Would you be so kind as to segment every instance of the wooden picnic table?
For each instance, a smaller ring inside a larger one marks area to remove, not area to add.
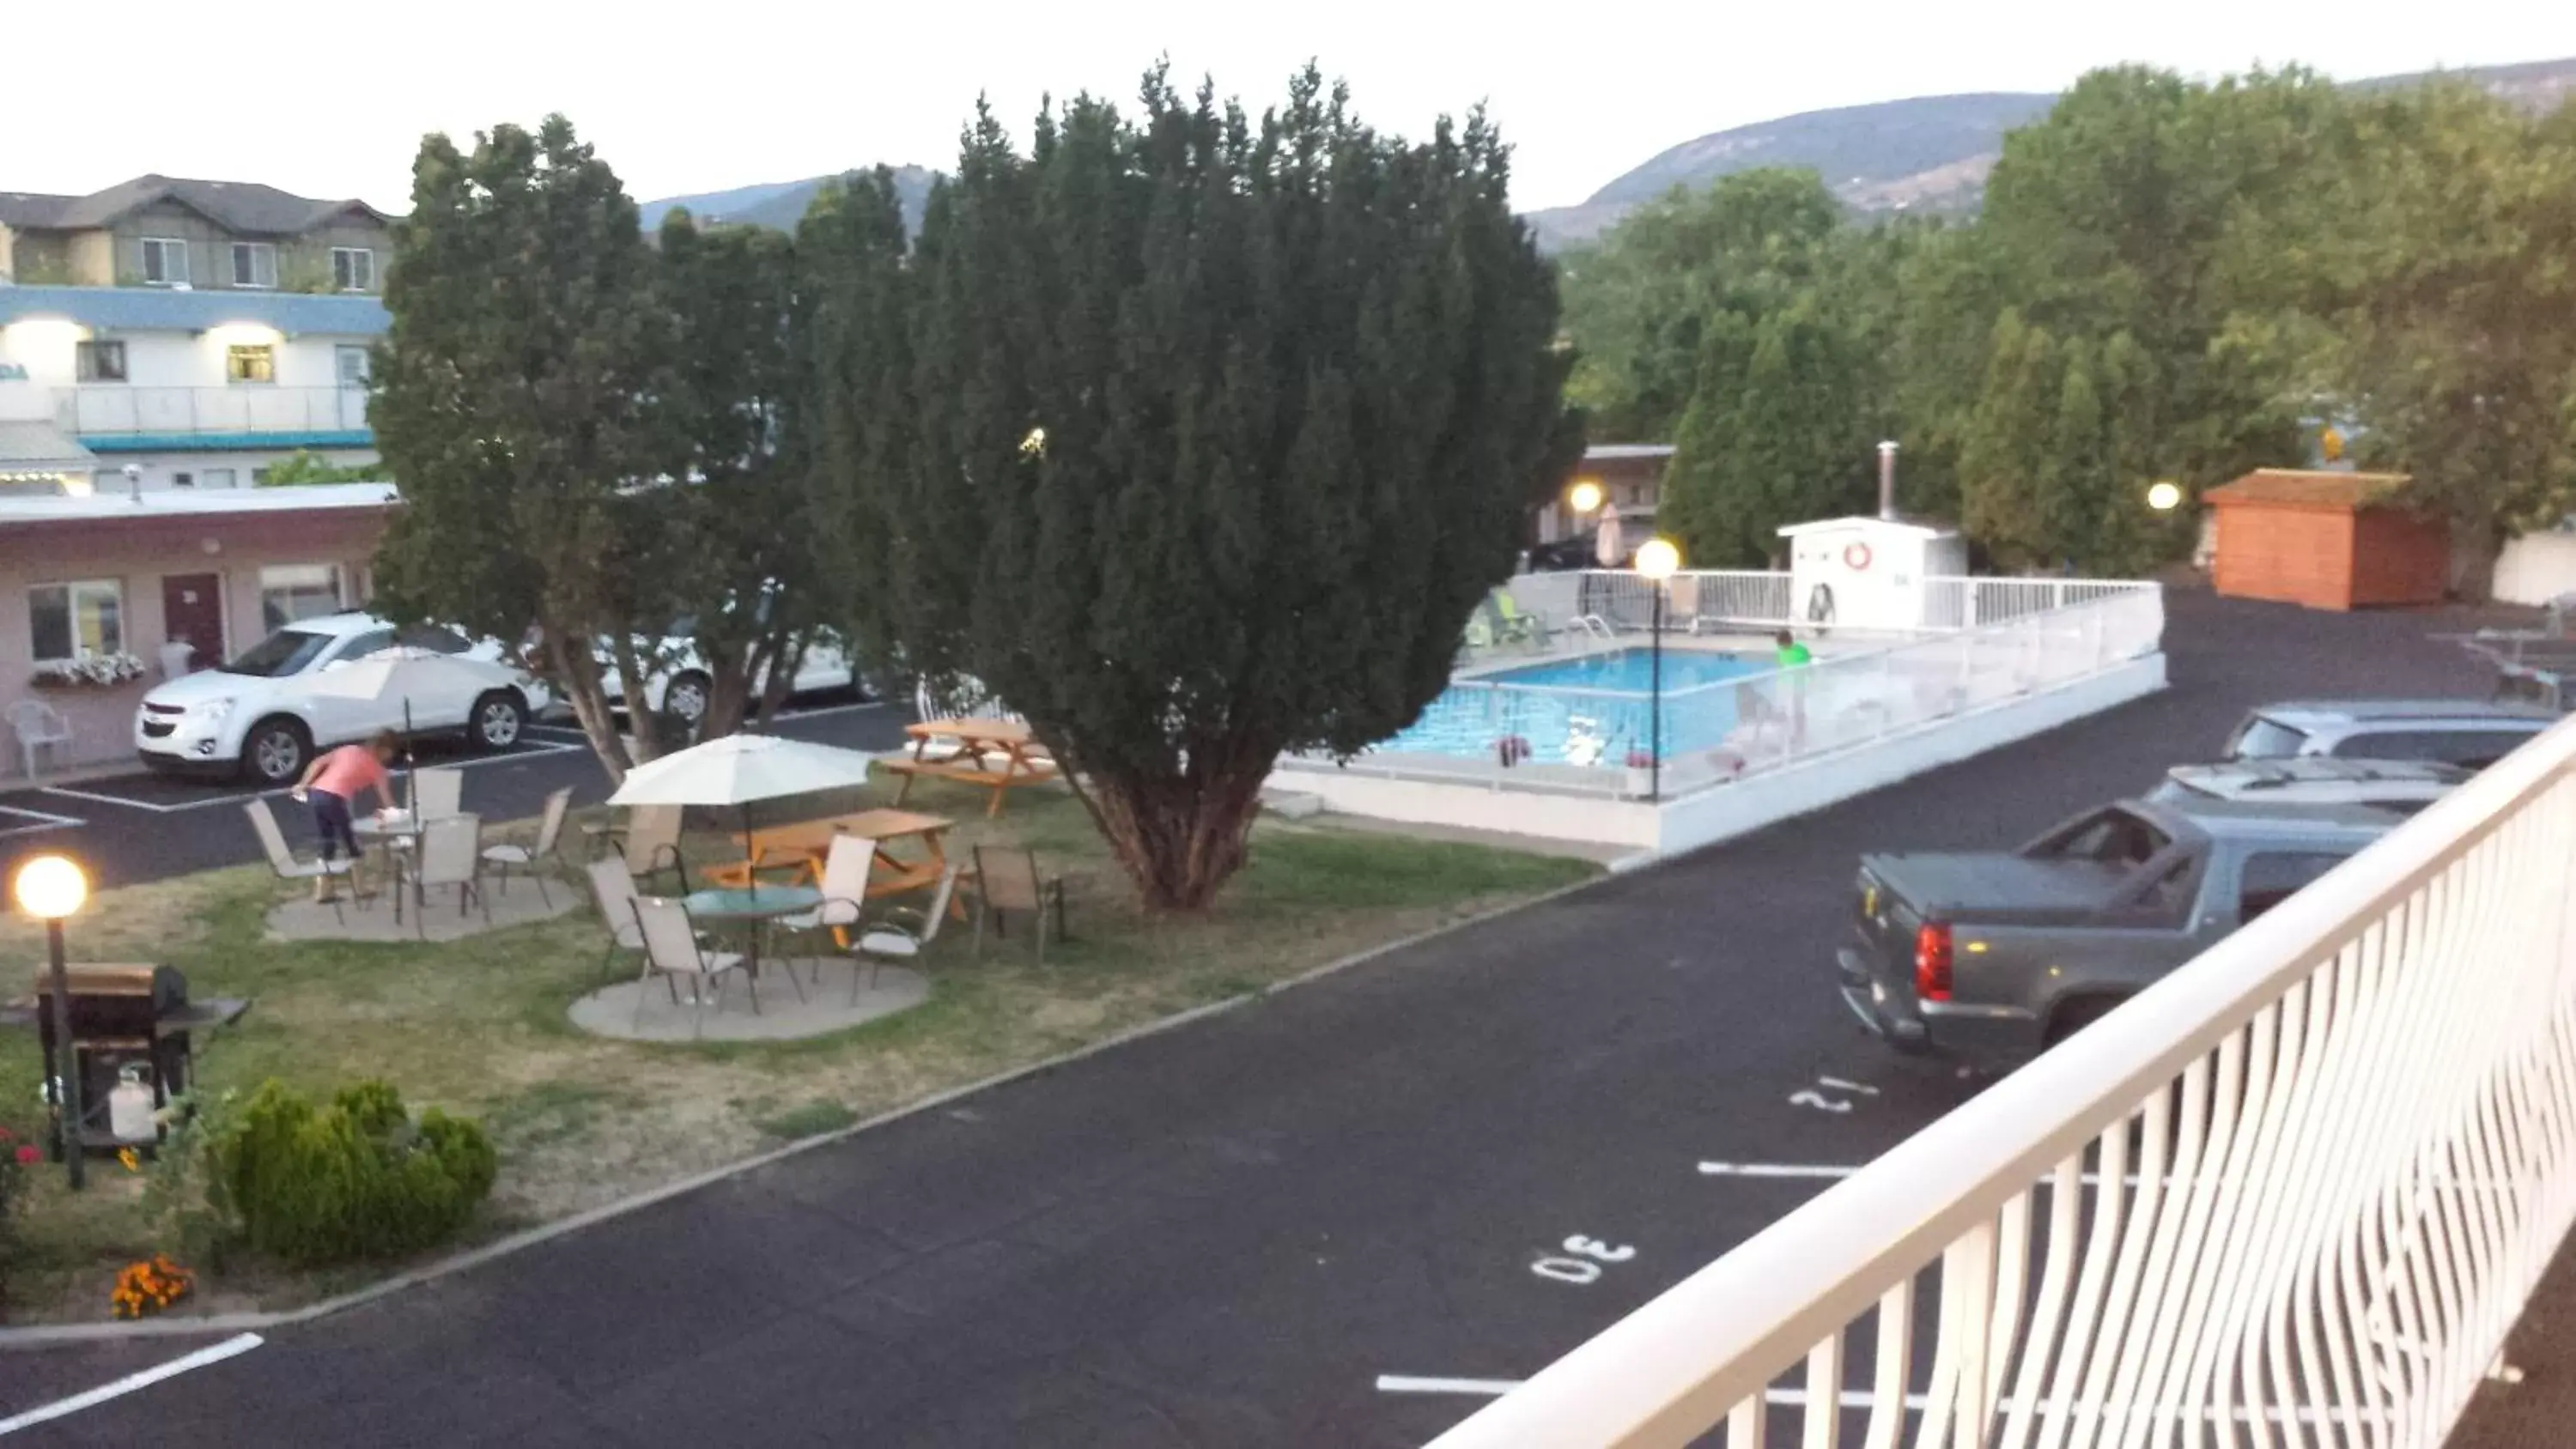
[[[894,802],[900,807],[916,779],[926,776],[985,787],[991,791],[987,817],[999,816],[1010,789],[1058,779],[1058,765],[1022,721],[981,718],[922,721],[905,727],[914,744],[911,758],[880,760],[881,767],[904,776]],[[943,758],[932,760],[928,753],[934,742],[946,742],[955,748]]]
[[[786,869],[798,883],[819,883],[833,841],[844,835],[870,839],[877,844],[865,896],[870,899],[901,894],[935,885],[948,868],[943,838],[956,822],[944,817],[885,807],[834,817],[738,833],[746,855],[741,862],[713,867],[701,873],[718,883],[738,887],[749,884],[757,872]],[[888,846],[903,840],[918,840],[922,854],[913,858],[895,854]]]

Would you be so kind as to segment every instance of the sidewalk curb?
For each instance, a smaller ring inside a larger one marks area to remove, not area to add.
[[[515,1233],[476,1248],[411,1269],[351,1292],[291,1310],[0,1328],[0,1353],[86,1344],[259,1332],[318,1320],[413,1287],[434,1282],[564,1236],[791,1158],[1028,1077],[1036,1076],[1282,993],[1439,938],[1485,925],[1617,880],[1625,873],[1606,869],[1598,875],[1359,951],[1250,991],[1150,1021],[1085,1046],[964,1084],[833,1131],[802,1139],[639,1193]]]

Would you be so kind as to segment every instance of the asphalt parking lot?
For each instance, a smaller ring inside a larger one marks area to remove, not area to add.
[[[344,1314],[31,1430],[29,1443],[130,1444],[182,1425],[193,1443],[1401,1445],[1419,1443],[1973,1093],[1978,1084],[1862,1038],[1834,995],[1830,954],[1846,927],[1853,859],[1866,849],[2004,846],[2210,751],[2249,705],[2290,695],[2482,694],[2486,681],[2457,650],[2426,637],[2467,627],[2460,616],[2321,615],[2182,594],[2172,600],[2167,693],[1729,844],[1412,947],[1288,993],[968,1098]],[[131,1371],[89,1348],[0,1359],[20,1401],[37,1403]]]
[[[309,832],[281,790],[266,790],[234,780],[162,776],[138,768],[134,773],[70,784],[0,791],[0,881],[28,854],[63,851],[81,860],[102,889],[260,859],[258,843],[238,806],[259,794],[278,802],[289,840],[302,847]],[[418,741],[416,762],[423,767],[455,767],[466,771],[464,807],[496,821],[535,816],[549,791],[574,785],[576,807],[604,799],[609,783],[576,726],[559,720],[533,725],[511,751],[478,753],[459,741]],[[778,720],[778,733],[863,749],[888,750],[901,744],[909,712],[837,692],[794,700]]]

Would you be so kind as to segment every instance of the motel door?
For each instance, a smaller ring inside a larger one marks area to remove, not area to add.
[[[191,648],[190,669],[213,667],[225,657],[222,616],[220,575],[212,573],[163,576],[163,611],[165,639],[173,643],[186,642]]]

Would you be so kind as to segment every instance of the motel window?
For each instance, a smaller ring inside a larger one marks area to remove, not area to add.
[[[237,470],[233,468],[205,468],[201,474],[200,487],[229,489],[237,486]]]
[[[294,621],[341,611],[343,602],[341,569],[336,564],[300,564],[264,566],[259,573],[261,607],[264,629],[273,632]]]
[[[375,283],[374,251],[363,248],[333,248],[331,252],[334,284],[339,291],[373,291]]]
[[[273,383],[275,379],[275,347],[268,344],[232,345],[227,348],[227,380],[232,383]]]
[[[29,591],[29,618],[34,657],[38,663],[73,660],[123,652],[121,584],[114,580],[91,580],[36,586]]]
[[[184,240],[146,237],[141,240],[142,275],[146,285],[163,286],[186,286],[191,282],[187,244]]]
[[[125,342],[118,340],[94,340],[76,343],[76,375],[79,382],[124,382],[128,380]]]
[[[276,284],[276,253],[272,243],[235,242],[230,245],[232,285],[241,288],[274,288]]]
[[[188,471],[174,471],[172,476],[173,487],[194,487],[196,481],[193,473]]]
[[[335,356],[338,381],[343,388],[362,389],[367,388],[371,375],[370,351],[367,346],[342,344],[336,347]]]

